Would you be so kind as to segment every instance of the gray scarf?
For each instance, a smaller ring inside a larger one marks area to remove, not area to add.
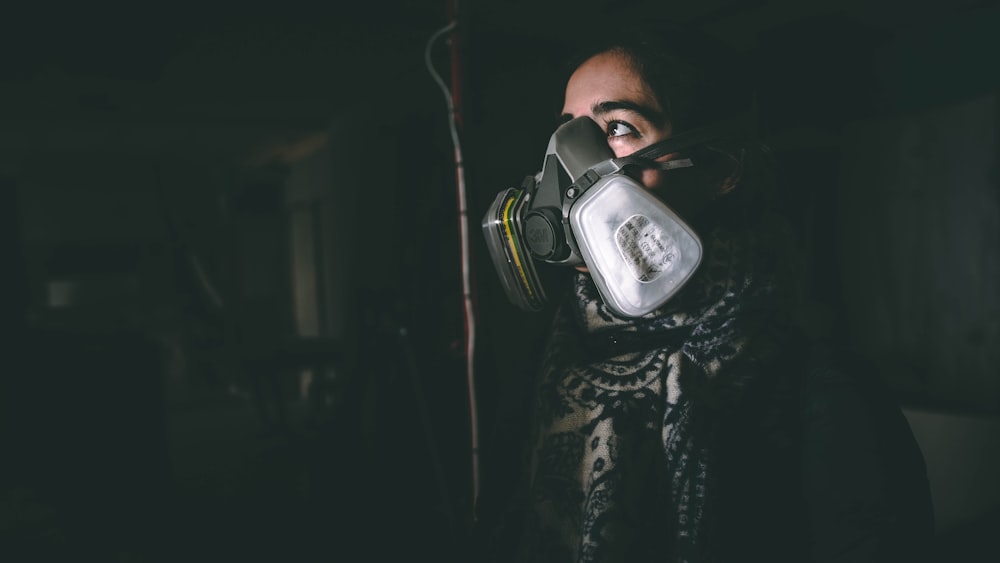
[[[638,319],[619,319],[603,304],[589,275],[577,274],[572,292],[556,315],[539,382],[531,467],[530,503],[523,554],[526,560],[581,562],[646,560],[703,561],[712,559],[705,536],[711,533],[713,452],[711,404],[738,399],[740,389],[749,383],[747,370],[729,369],[748,355],[748,344],[755,341],[756,319],[772,305],[773,285],[771,278],[757,275],[750,244],[734,244],[737,238],[718,231],[709,237],[704,265],[689,285],[663,308]]]

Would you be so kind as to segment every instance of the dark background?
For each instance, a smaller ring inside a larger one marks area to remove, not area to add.
[[[3,318],[8,348],[0,382],[0,559],[13,561],[394,560],[401,557],[470,558],[472,489],[454,159],[443,96],[423,64],[426,42],[449,18],[449,3],[393,0],[308,11],[279,5],[233,9],[52,4],[0,10],[0,188]],[[762,126],[780,164],[780,186],[807,264],[801,319],[813,334],[867,359],[915,417],[934,412],[976,421],[961,467],[997,467],[996,415],[1000,414],[1000,224],[996,139],[1000,10],[991,2],[587,1],[544,3],[500,0],[459,5],[458,66],[460,126],[468,195],[477,321],[476,385],[482,485],[501,488],[511,477],[491,470],[517,446],[505,442],[505,425],[516,419],[549,312],[525,314],[506,303],[480,236],[479,220],[496,193],[538,168],[560,105],[558,67],[583,35],[614,33],[616,23],[634,18],[667,18],[703,31],[744,56],[757,82]],[[995,531],[1000,492],[994,484],[948,503],[939,534],[954,546]],[[452,83],[449,44],[441,39],[431,51],[432,63]],[[953,479],[991,482],[985,468]],[[953,455],[929,451],[944,435],[922,442],[927,458]],[[939,419],[911,418],[934,431]]]

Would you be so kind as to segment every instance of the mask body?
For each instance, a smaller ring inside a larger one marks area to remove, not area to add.
[[[525,310],[538,311],[547,301],[535,267],[535,262],[587,267],[605,303],[617,314],[631,318],[644,316],[667,302],[693,276],[702,259],[702,245],[696,233],[676,213],[623,170],[629,166],[671,168],[692,166],[690,159],[679,159],[656,163],[653,158],[672,151],[679,144],[669,139],[624,158],[615,158],[600,127],[588,117],[578,117],[560,126],[550,138],[541,172],[526,178],[520,187],[500,192],[484,217],[482,227],[493,262],[510,301]]]

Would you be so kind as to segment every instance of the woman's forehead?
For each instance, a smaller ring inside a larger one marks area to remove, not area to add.
[[[605,52],[594,56],[582,63],[571,76],[567,83],[564,101],[563,113],[574,116],[591,115],[595,106],[603,102],[626,101],[649,107],[658,111],[662,111],[654,93],[625,55],[615,52]]]

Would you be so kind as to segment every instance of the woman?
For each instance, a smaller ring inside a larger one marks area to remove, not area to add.
[[[523,488],[494,546],[499,560],[550,561],[798,561],[821,560],[886,561],[919,556],[919,539],[933,533],[924,462],[898,409],[812,353],[788,319],[791,300],[790,235],[777,218],[763,148],[737,132],[680,154],[669,154],[657,159],[691,158],[696,164],[691,168],[637,170],[634,177],[687,221],[702,238],[705,255],[695,277],[658,310],[638,318],[621,318],[603,302],[587,270],[581,267],[556,315],[536,389],[530,448]],[[678,33],[652,35],[634,31],[581,57],[566,82],[562,118],[589,117],[601,127],[616,158],[672,136],[730,118],[750,107],[740,99],[741,83],[731,74],[718,72],[723,58],[704,64],[711,52]]]

